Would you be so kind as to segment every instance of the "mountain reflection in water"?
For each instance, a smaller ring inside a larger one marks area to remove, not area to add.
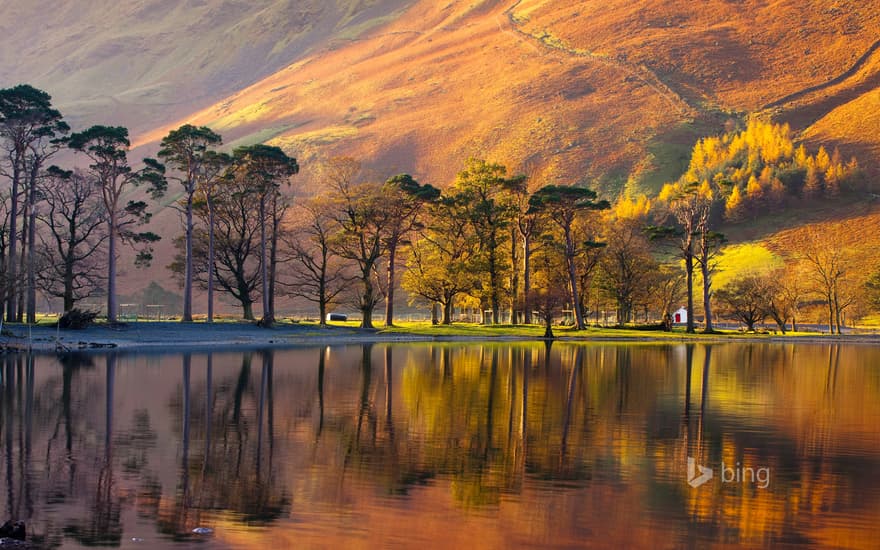
[[[252,351],[240,353],[9,355],[2,358],[0,465],[6,518],[26,520],[31,541],[44,548],[98,546],[168,548],[263,548],[401,545],[406,546],[670,547],[723,545],[876,548],[880,526],[880,349],[869,346],[729,344],[501,344],[389,344]],[[696,489],[688,485],[687,460],[713,469],[715,477]],[[747,477],[759,469],[769,475],[765,488]],[[209,535],[193,533],[198,526],[214,529]]]

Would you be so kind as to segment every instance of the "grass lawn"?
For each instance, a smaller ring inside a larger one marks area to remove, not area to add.
[[[392,327],[384,327],[380,321],[376,323],[375,330],[363,332],[359,329],[359,320],[327,323],[330,330],[321,329],[316,321],[280,318],[274,327],[282,332],[286,328],[301,327],[295,332],[301,336],[319,335],[323,337],[333,336],[343,338],[355,335],[375,334],[380,337],[403,337],[410,336],[445,339],[490,340],[514,339],[525,340],[541,340],[544,334],[544,327],[540,325],[484,325],[476,323],[456,323],[449,325],[433,325],[427,321],[399,321]],[[570,327],[554,326],[554,337],[565,339],[602,341],[610,340],[639,342],[745,340],[777,340],[782,337],[789,338],[816,338],[831,337],[826,334],[815,332],[778,333],[774,332],[747,333],[736,330],[722,330],[712,334],[695,333],[688,335],[683,327],[676,327],[670,332],[632,328],[591,327],[581,332]],[[180,322],[173,319],[153,320],[141,319],[136,325],[142,330],[154,326],[168,326]],[[179,325],[181,336],[185,338],[190,328],[210,331],[210,325],[204,324],[204,318],[197,318],[194,324]],[[238,324],[254,326],[254,322],[246,322],[230,316],[214,318],[220,333],[220,327]],[[50,326],[58,320],[56,315],[39,315],[37,326]],[[857,339],[875,338],[877,336],[853,335]],[[106,319],[99,319],[96,326],[106,325]],[[13,323],[10,328],[23,326]]]
[[[425,336],[474,337],[488,338],[499,337],[542,338],[545,329],[538,325],[485,325],[469,323],[455,323],[451,325],[432,325],[428,322],[399,322],[389,328],[378,326],[379,333],[384,334],[418,335]],[[686,333],[684,328],[676,328],[671,332],[608,328],[604,327],[591,327],[585,330],[579,331],[569,327],[553,327],[555,337],[648,339],[653,340],[709,339],[721,337],[734,339],[743,338],[768,338],[782,334],[756,333],[747,333],[726,330],[711,334],[703,334],[699,332],[692,334]],[[796,333],[787,333],[786,336],[819,336],[814,332],[798,332]],[[357,322],[347,322],[346,325],[352,324],[356,326]]]

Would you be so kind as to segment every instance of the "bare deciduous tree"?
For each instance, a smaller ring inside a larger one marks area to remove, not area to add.
[[[279,282],[289,295],[303,298],[318,305],[320,324],[325,325],[329,308],[344,290],[350,278],[346,276],[346,267],[334,253],[331,245],[336,228],[335,221],[331,211],[332,205],[326,198],[316,197],[294,205],[290,229],[283,239],[283,253],[290,256],[292,260],[291,267],[287,272],[287,278]]]
[[[822,297],[828,307],[829,333],[841,334],[841,312],[852,303],[851,293],[846,292],[844,287],[848,276],[849,264],[848,254],[835,240],[833,236],[815,231],[811,231],[801,251],[801,259],[808,268],[807,272],[813,291]]]
[[[79,300],[89,297],[99,288],[102,280],[101,272],[105,259],[101,248],[107,237],[104,220],[105,210],[97,182],[81,171],[64,171],[52,166],[40,189],[47,207],[40,217],[49,234],[41,234],[40,252],[42,268],[38,273],[38,282],[45,293],[62,299],[64,312],[70,311]]]

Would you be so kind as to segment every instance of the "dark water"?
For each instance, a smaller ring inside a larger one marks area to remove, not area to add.
[[[880,347],[827,345],[612,345],[528,344],[480,345],[416,344],[336,347],[242,353],[5,357],[2,364],[0,439],[0,517],[26,520],[33,541],[42,547],[211,548],[365,547],[480,548],[537,547],[655,548],[760,546],[880,548]],[[687,482],[702,480],[700,466],[713,469],[713,477],[694,489]],[[194,535],[198,526],[213,531]]]

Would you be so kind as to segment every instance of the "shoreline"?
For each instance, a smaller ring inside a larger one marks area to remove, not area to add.
[[[108,351],[138,351],[233,350],[271,347],[275,348],[326,345],[408,342],[546,342],[542,336],[506,333],[504,328],[496,328],[489,334],[426,334],[401,328],[390,331],[333,325],[323,328],[318,326],[281,323],[271,328],[261,328],[251,323],[239,322],[209,324],[144,321],[128,323],[117,326],[97,325],[82,330],[62,330],[49,326],[6,325],[3,330],[13,335],[0,337],[0,346],[5,352],[17,353],[31,351],[39,352]],[[880,336],[867,334],[831,335],[826,334],[770,335],[733,333],[719,334],[650,333],[625,331],[618,335],[613,334],[613,329],[596,329],[596,334],[584,333],[568,335],[561,329],[553,341],[563,343],[594,342],[642,344],[647,343],[669,344],[696,343],[712,344],[729,343],[821,344],[838,343],[869,345],[880,345]]]

